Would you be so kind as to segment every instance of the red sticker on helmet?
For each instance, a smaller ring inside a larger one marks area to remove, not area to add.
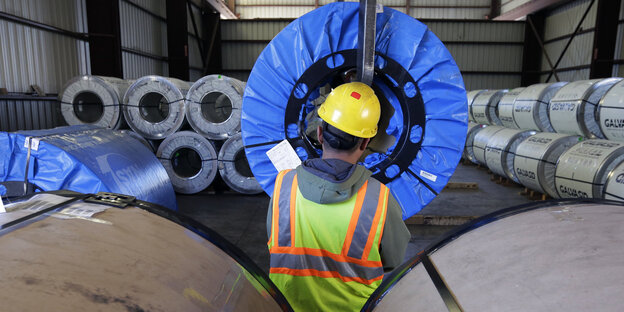
[[[355,98],[355,99],[359,100],[361,96],[359,93],[354,91],[354,92],[351,93],[351,97]]]

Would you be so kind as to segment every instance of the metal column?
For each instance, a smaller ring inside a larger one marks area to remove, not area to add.
[[[86,0],[87,23],[89,31],[89,46],[91,74],[123,78],[122,57],[121,49],[120,28],[119,1],[99,0]]]
[[[217,74],[222,72],[222,61],[221,38],[221,32],[220,13],[206,8],[202,12],[202,26],[204,30],[205,37],[204,38],[204,45],[206,48],[206,55],[202,56],[206,58],[204,70],[204,75],[213,74]]]
[[[621,1],[609,0],[598,0],[597,6],[597,10],[592,57],[590,71],[590,79],[611,77],[613,71],[615,48],[617,40],[617,35],[618,23]]]
[[[188,44],[187,15],[187,8],[186,1],[172,0],[166,0],[167,29],[168,56],[169,62],[169,76],[187,81],[189,80],[189,67]]]
[[[521,86],[527,86],[541,82],[540,81],[540,74],[543,49],[541,44],[544,31],[545,19],[545,15],[542,13],[533,14],[527,15],[527,21],[525,25],[523,58],[522,63]]]

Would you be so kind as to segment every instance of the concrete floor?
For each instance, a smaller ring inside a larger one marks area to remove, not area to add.
[[[243,251],[267,273],[269,266],[269,256],[267,248],[266,219],[269,197],[265,194],[249,196],[228,192],[213,191],[192,195],[178,195],[177,199],[180,212],[197,220],[216,231]],[[500,209],[531,202],[527,197],[519,194],[524,188],[516,184],[506,185],[498,184],[490,180],[490,175],[485,168],[460,164],[450,182],[478,182],[478,189],[469,190],[457,189],[445,190],[420,212],[421,215],[450,217],[457,216],[481,216]],[[412,236],[406,252],[406,260],[413,256],[456,226],[407,224]]]

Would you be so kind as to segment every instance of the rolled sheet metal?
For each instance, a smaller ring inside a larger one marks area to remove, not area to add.
[[[521,92],[526,88],[520,87],[511,90],[503,95],[499,102],[498,107],[498,116],[503,126],[507,128],[517,129],[519,128],[515,121],[513,113],[513,106],[516,99]]]
[[[210,139],[217,140],[224,140],[240,132],[241,111],[243,91],[244,87],[243,83],[235,79],[220,75],[210,75],[202,78],[194,83],[187,94],[187,107],[186,116],[187,120],[193,129],[198,133]]]
[[[479,162],[476,159],[473,146],[475,137],[477,133],[488,125],[483,125],[470,122],[468,126],[468,130],[463,157],[476,164]]]
[[[454,230],[396,269],[387,277],[367,301],[362,311],[498,311],[518,312],[523,311],[547,312],[556,311],[620,311],[622,307],[621,295],[624,291],[622,263],[624,255],[624,207],[620,204],[608,201],[581,201],[559,200],[542,202],[505,209],[480,218]]]
[[[186,101],[185,97],[190,87],[190,83],[177,79],[151,75],[143,77],[135,81],[128,89],[124,97],[124,116],[131,129],[147,139],[163,139],[179,130],[183,126],[185,119],[186,105]]]
[[[476,123],[482,124],[495,125],[502,126],[502,123],[498,116],[498,108],[499,102],[504,95],[509,91],[505,89],[500,90],[491,90],[485,91],[479,94],[475,97],[471,107],[472,109],[472,115]]]
[[[491,171],[501,176],[506,177],[516,182],[520,182],[514,171],[514,160],[517,147],[522,141],[537,133],[531,130],[526,130],[508,129],[506,128],[495,133],[488,141],[485,150],[485,163]]]
[[[175,192],[186,194],[194,194],[200,192],[205,189],[213,182],[218,170],[217,153],[214,144],[203,136],[191,131],[180,131],[168,137],[161,143],[157,151],[156,155],[162,164],[170,178]]]
[[[61,103],[61,113],[68,125],[77,125],[88,124],[104,128],[117,129],[124,126],[122,107],[124,94],[133,81],[110,77],[85,75],[75,77],[67,82],[59,95],[59,100]]]
[[[555,132],[581,135],[588,138],[606,138],[600,129],[598,121],[598,104],[609,88],[622,79],[620,78],[608,78],[606,79],[598,79],[578,81],[572,82],[561,88],[550,101],[549,110],[550,121]]]
[[[13,133],[0,132],[0,172],[0,181],[23,181],[26,175],[27,181],[45,191],[68,190],[86,193],[113,192],[131,195],[139,199],[156,203],[176,211],[177,206],[173,189],[167,173],[152,151],[131,136],[115,131],[87,125],[80,126],[62,127],[48,130],[24,131]],[[27,142],[30,138],[30,149]]]
[[[542,132],[544,133],[538,133],[528,138],[519,144],[516,150],[514,161],[514,168],[515,174],[521,184],[529,188],[550,196],[554,198],[560,198],[556,190],[555,179],[555,171],[558,160],[562,153],[583,139],[579,136]]]
[[[562,198],[603,198],[605,185],[614,168],[624,161],[624,143],[613,141],[597,139],[591,139],[576,144],[561,155],[558,162],[555,173],[555,182],[558,194]]]
[[[262,188],[253,175],[248,163],[245,153],[241,134],[240,133],[231,137],[224,143],[219,152],[218,158],[220,175],[228,186],[239,193],[248,194],[257,194],[263,192]]]
[[[487,91],[488,90],[482,89],[484,90],[474,90],[467,92],[468,113],[470,122],[476,122],[473,115],[472,106],[475,99],[480,93]]]
[[[376,37],[375,74],[372,86],[382,103],[382,122],[377,137],[392,137],[391,144],[366,156],[362,164],[373,172],[373,177],[387,185],[403,209],[403,218],[408,218],[422,209],[445,187],[461,158],[467,131],[467,97],[459,69],[443,43],[423,24],[411,17],[386,6],[376,17]],[[357,37],[359,5],[352,2],[332,2],[306,14],[291,23],[270,42],[256,60],[245,89],[241,127],[246,154],[254,175],[267,194],[272,194],[278,171],[267,155],[269,150],[285,140],[301,160],[318,157],[320,149],[306,134],[306,116],[316,108],[312,102],[319,97],[321,88],[327,85],[334,87],[350,79],[357,62]]]
[[[473,142],[473,150],[474,156],[476,160],[476,163],[480,164],[484,166],[486,165],[486,157],[485,155],[486,147],[490,139],[492,139],[496,133],[505,129],[504,127],[496,126],[489,126],[476,133]]]
[[[117,195],[108,195],[107,199],[127,205],[121,209],[102,202],[101,198],[79,194],[61,196],[44,193],[36,195],[26,200],[7,205],[9,212],[0,214],[0,225],[4,230],[0,238],[1,260],[0,298],[5,306],[3,310],[26,311],[276,311],[288,311],[290,307],[283,296],[265,273],[241,251],[215,232],[196,221],[151,203],[121,198]],[[32,215],[47,209],[51,211],[38,217]]]
[[[608,140],[624,141],[624,80],[612,86],[603,97],[598,106],[598,118],[601,130]]]
[[[545,83],[532,85],[526,88],[519,94],[514,102],[513,109],[513,115],[514,119],[519,129],[535,130],[545,132],[555,132],[549,119],[548,112],[548,107],[551,99],[560,88],[567,84],[567,82],[558,82],[556,83]]]
[[[617,201],[624,202],[624,162],[616,167],[608,178],[605,186],[604,193],[604,198],[608,200],[613,200]]]

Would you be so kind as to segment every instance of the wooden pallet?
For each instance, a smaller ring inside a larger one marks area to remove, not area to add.
[[[474,182],[448,182],[444,189],[442,190],[457,189],[470,190],[474,190],[478,189],[478,183]]]
[[[529,189],[525,187],[524,190],[519,193],[519,195],[522,195],[527,197],[532,200],[548,200],[553,198],[549,196],[549,195]]]

